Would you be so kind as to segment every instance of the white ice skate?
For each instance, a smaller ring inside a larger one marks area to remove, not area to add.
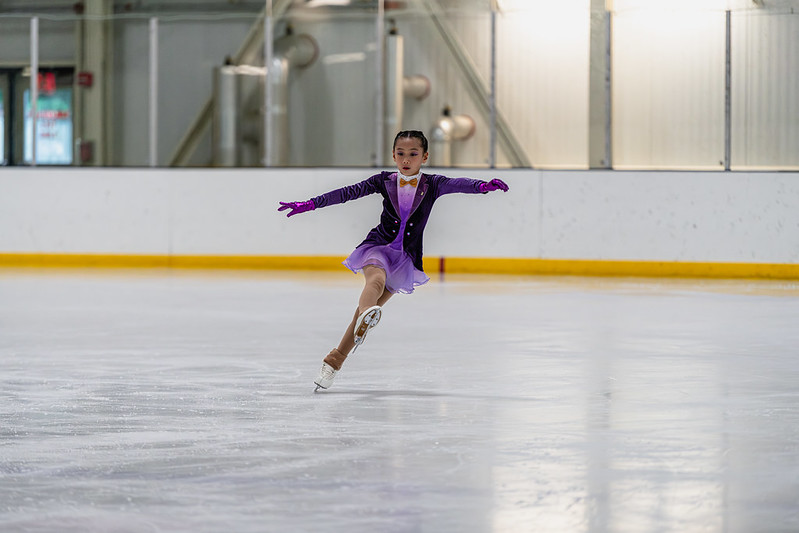
[[[318,391],[320,389],[328,389],[332,384],[334,380],[335,376],[337,372],[333,367],[326,363],[324,363],[319,373],[319,375],[314,382],[317,386],[314,392]]]
[[[382,312],[381,307],[376,305],[369,308],[358,316],[354,329],[354,337],[355,345],[353,352],[363,343],[368,332],[378,324],[380,320]]]

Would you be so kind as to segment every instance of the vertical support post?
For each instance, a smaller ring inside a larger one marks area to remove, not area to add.
[[[491,42],[490,63],[490,90],[489,133],[490,137],[489,144],[489,168],[496,168],[497,115],[497,95],[496,86],[497,56],[496,51],[497,43],[496,38],[497,34],[496,29],[496,22],[498,7],[497,0],[492,0],[490,8],[490,38]]]
[[[149,163],[150,167],[156,167],[158,158],[157,148],[158,144],[158,18],[152,17],[149,22],[149,36],[150,40],[149,53]]]
[[[612,14],[609,9],[605,13],[606,26],[605,39],[605,52],[606,56],[605,69],[605,145],[604,154],[605,168],[612,168],[612,70]]]
[[[731,149],[732,135],[731,96],[732,83],[731,74],[731,10],[726,10],[726,31],[725,60],[725,136],[724,159],[724,170],[728,172],[731,168]]]
[[[377,82],[375,107],[376,105],[376,122],[375,126],[376,130],[376,140],[374,166],[383,166],[385,159],[384,149],[385,143],[385,98],[386,94],[385,87],[385,22],[384,11],[385,7],[384,0],[378,0],[377,6],[376,35]]]
[[[264,114],[263,137],[263,148],[264,152],[263,163],[264,167],[271,167],[273,163],[273,151],[271,148],[273,136],[272,102],[273,94],[270,81],[275,73],[271,72],[273,66],[274,50],[274,43],[273,0],[266,0],[265,8],[264,27],[264,65],[265,69],[264,92]]]
[[[38,110],[38,82],[39,60],[39,17],[32,17],[30,27],[31,68],[30,77],[30,85],[32,137],[31,140],[32,155],[31,166],[37,166],[37,132]]]
[[[84,28],[82,32],[81,55],[83,59],[83,68],[87,71],[93,73],[93,86],[82,91],[82,130],[81,134],[82,142],[87,143],[92,149],[83,163],[99,167],[113,162],[113,93],[112,89],[114,68],[113,27],[113,0],[85,0],[85,14],[82,18]]]
[[[73,154],[73,165],[78,166],[82,165],[81,150],[84,128],[84,104],[85,96],[83,90],[75,90],[73,96],[73,129],[74,135]],[[84,26],[83,21],[78,18],[75,23],[75,72],[81,72],[85,71],[85,57],[83,45],[84,39]]]
[[[612,168],[612,22],[612,14],[605,0],[591,0],[590,13],[589,100],[588,163],[591,169],[605,169]]]

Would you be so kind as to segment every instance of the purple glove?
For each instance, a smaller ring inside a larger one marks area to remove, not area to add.
[[[278,211],[282,211],[288,209],[292,210],[287,214],[287,217],[291,217],[291,216],[309,211],[315,210],[316,207],[312,199],[304,202],[278,202],[282,205],[278,209]]]
[[[499,179],[493,179],[489,182],[480,184],[479,187],[480,192],[485,193],[492,191],[495,191],[499,189],[505,192],[509,190],[509,186]]]

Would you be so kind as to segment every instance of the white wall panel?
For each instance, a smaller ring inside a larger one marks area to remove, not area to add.
[[[277,211],[280,201],[304,201],[333,189],[361,181],[376,173],[373,168],[327,170],[305,169],[260,170],[255,169],[227,172],[223,175],[217,172],[199,172],[172,174],[173,215],[171,231],[174,253],[188,255],[347,255],[377,223],[380,210],[380,198],[375,195],[356,201],[289,218]]]
[[[169,173],[164,171],[144,173],[136,170],[103,170],[69,168],[51,169],[38,169],[12,168],[0,172],[0,250],[7,252],[36,253],[170,254],[170,186]]]
[[[443,197],[437,202],[425,234],[425,254],[431,256],[486,257],[538,257],[541,245],[540,208],[542,199],[540,193],[542,171],[522,170],[507,170],[499,171],[438,169],[439,173],[454,177],[461,176],[488,180],[499,175],[511,187],[512,193],[495,192],[484,195],[454,195]]]
[[[796,174],[641,172],[562,172],[546,174],[544,178],[543,242],[544,258],[742,262],[775,262],[796,263],[799,259],[799,178]]]
[[[512,191],[485,195],[454,195],[442,198],[437,205],[424,237],[427,256],[710,262],[799,263],[799,173],[539,171],[515,170],[491,174],[507,180]],[[277,211],[279,201],[302,201],[338,187],[366,179],[375,169],[210,170],[8,169],[0,173],[0,253],[68,253],[189,255],[347,255],[378,222],[381,202],[378,195],[288,218]],[[448,171],[450,176],[492,177],[480,171]]]

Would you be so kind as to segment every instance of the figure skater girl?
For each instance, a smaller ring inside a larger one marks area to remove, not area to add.
[[[441,175],[421,173],[421,166],[428,160],[428,140],[420,130],[400,131],[395,137],[392,151],[398,172],[383,171],[359,183],[331,191],[303,202],[280,202],[279,211],[288,210],[287,217],[324,207],[342,203],[376,193],[383,197],[383,205],[379,225],[370,231],[363,242],[342,263],[355,273],[363,272],[366,281],[356,311],[339,344],[324,358],[322,367],[316,380],[317,390],[329,388],[345,360],[365,339],[367,333],[379,322],[384,304],[396,293],[410,293],[430,279],[423,273],[422,254],[422,242],[423,232],[436,199],[443,195],[453,193],[485,193],[497,190],[508,191],[508,185],[496,178],[488,182],[466,178],[449,178]]]

